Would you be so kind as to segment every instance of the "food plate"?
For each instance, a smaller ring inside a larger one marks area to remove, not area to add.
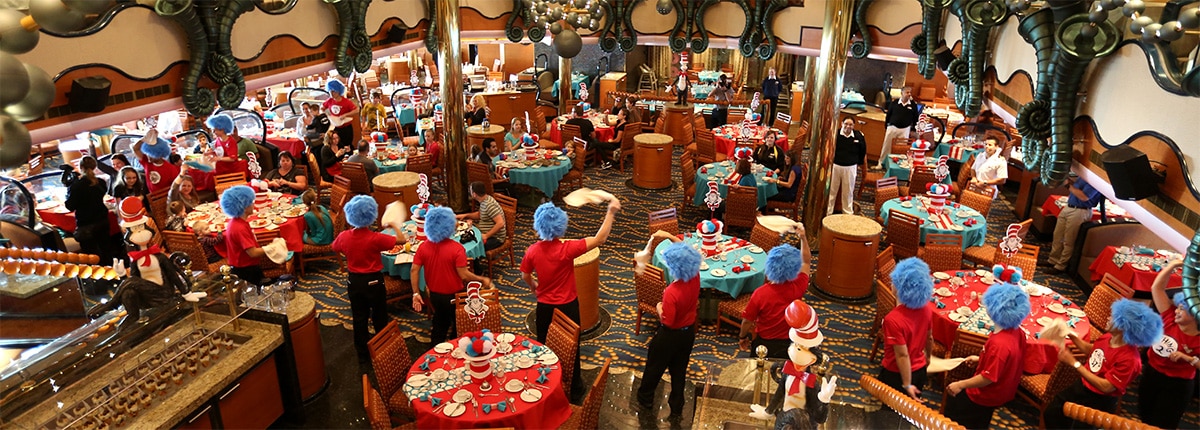
[[[185,216],[185,220],[188,222],[205,219],[204,220],[211,218],[208,213],[197,211],[189,213]]]
[[[302,217],[306,211],[305,207],[297,206],[287,210],[283,214],[284,216],[289,218]]]
[[[431,373],[431,379],[435,381],[443,381],[449,377],[449,372],[444,369],[437,369]]]
[[[1068,308],[1067,310],[1066,308],[1066,313],[1071,316],[1082,318],[1086,316],[1086,313],[1080,309],[1076,308]]]
[[[430,380],[428,376],[422,374],[418,374],[412,376],[408,379],[407,384],[414,387],[422,387],[426,385]]]
[[[748,251],[752,253],[762,253],[763,251],[764,250],[760,247],[756,246],[752,246],[747,248]]]
[[[539,401],[542,397],[542,392],[536,389],[530,388],[530,389],[523,391],[520,396],[522,400],[528,403],[533,403]]]
[[[496,348],[498,353],[506,354],[512,351],[513,347],[511,343],[502,343],[497,344]]]
[[[264,219],[257,219],[250,222],[250,227],[256,229],[265,228],[272,223],[268,220]]]
[[[467,390],[463,389],[456,392],[452,397],[455,402],[461,403],[465,403],[470,402],[473,398],[473,394]]]
[[[535,361],[532,357],[526,356],[520,356],[514,361],[518,368],[526,369],[534,365]]]
[[[748,255],[747,255],[740,257],[740,261],[747,264],[754,263],[754,258]]]
[[[277,216],[271,220],[273,224],[281,225],[287,222],[287,218],[279,216]]]
[[[1131,263],[1131,267],[1138,270],[1149,271],[1151,270],[1151,267],[1147,265],[1139,263]]]
[[[454,349],[454,345],[448,342],[440,343],[433,348],[435,352],[443,354],[447,353]]]
[[[1049,310],[1055,313],[1057,313],[1061,314],[1066,312],[1066,308],[1060,303],[1054,302],[1056,303],[1051,303],[1048,307]]]
[[[443,408],[443,414],[449,417],[456,417],[460,416],[464,414],[466,410],[466,406],[460,403],[451,402]]]
[[[1047,316],[1042,316],[1044,317],[1041,317],[1036,320],[1037,324],[1038,324],[1044,327],[1048,327],[1054,323],[1055,319]]]
[[[970,307],[966,306],[961,306],[955,310],[958,314],[969,316],[975,313]]]
[[[940,280],[946,280],[952,277],[948,274],[943,272],[934,272],[932,276]]]
[[[978,281],[986,285],[991,285],[995,283],[995,278],[991,276],[983,276],[978,278]]]
[[[727,274],[724,270],[720,269],[713,269],[709,272],[712,276],[719,277],[723,277]]]
[[[913,204],[912,203],[908,201],[905,201],[900,203],[901,206],[907,208],[912,208],[913,206]]]
[[[396,245],[398,246],[394,246],[391,250],[383,251],[382,254],[386,255],[390,255],[394,256],[399,254],[403,252],[403,245]]]
[[[500,333],[496,338],[497,341],[503,343],[512,343],[515,339],[515,335],[511,333]]]
[[[992,272],[982,269],[977,269],[976,271],[975,269],[975,274],[981,277],[985,277],[991,274],[992,274]]]
[[[517,393],[523,391],[525,387],[522,381],[517,380],[513,379],[514,380],[510,380],[505,384],[504,389],[509,392],[513,393]]]
[[[225,231],[226,227],[226,223],[210,223],[209,229],[211,234],[212,233],[219,233]]]
[[[945,287],[942,287],[935,290],[934,294],[944,297],[949,297],[953,295],[953,294],[949,289]]]

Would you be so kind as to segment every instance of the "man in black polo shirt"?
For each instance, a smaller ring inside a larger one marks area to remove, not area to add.
[[[573,117],[567,120],[565,123],[579,127],[580,131],[580,138],[587,142],[587,145],[590,147],[596,143],[593,135],[594,131],[594,126],[592,122],[585,117],[585,113],[582,105],[576,104],[573,109]],[[574,142],[565,141],[561,143],[566,147]]]
[[[891,101],[888,105],[885,121],[887,125],[882,144],[882,151],[878,162],[875,168],[880,170],[884,161],[890,155],[892,141],[897,138],[910,138],[910,132],[915,125],[919,116],[917,103],[912,98],[912,86],[905,86],[899,99]]]
[[[845,118],[842,123],[842,127],[836,138],[836,142],[833,168],[831,173],[832,179],[827,210],[827,216],[832,214],[836,199],[841,196],[842,213],[849,214],[854,214],[853,197],[859,166],[866,168],[866,148],[865,139],[862,133],[854,129],[854,120],[850,118]]]

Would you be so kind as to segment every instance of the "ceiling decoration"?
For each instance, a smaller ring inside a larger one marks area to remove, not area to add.
[[[336,50],[334,63],[339,75],[344,76],[351,76],[353,72],[363,73],[369,70],[373,59],[370,39],[366,31],[365,18],[371,0],[323,0],[334,8],[338,17],[339,43]]]
[[[936,68],[935,52],[940,44],[942,30],[941,26],[943,9],[950,6],[952,0],[920,0],[922,11],[922,32],[914,37],[910,46],[912,51],[918,55],[918,71],[926,80],[933,79]]]
[[[784,0],[736,0],[737,4],[743,9],[746,17],[746,24],[739,41],[739,50],[744,57],[756,56],[763,61],[772,58],[777,49],[776,39],[771,29],[775,13],[788,3]],[[705,37],[705,47],[707,44],[707,37]],[[753,1],[753,6],[747,3]]]
[[[213,91],[199,86],[200,75],[205,72],[218,86],[215,96],[215,103],[226,109],[237,108],[243,100],[246,90],[244,77],[233,53],[230,42],[233,25],[241,15],[255,8],[256,0],[214,0],[199,2],[191,0],[157,0],[154,10],[161,16],[170,18],[182,28],[187,35],[191,54],[188,73],[184,77],[182,96],[185,108],[193,115],[202,118],[212,114],[214,107]]]
[[[429,28],[426,33],[425,44],[426,49],[432,52],[438,52],[438,42],[437,33],[438,19],[436,11],[436,0],[427,0],[427,8],[429,19]]]
[[[949,80],[955,84],[955,101],[966,117],[973,117],[979,114],[982,104],[983,72],[991,30],[1009,17],[1008,9],[1003,0],[957,0],[951,6],[952,12],[959,17],[963,31],[962,56],[951,61],[946,71]]]
[[[521,42],[527,32],[531,42],[539,42],[545,37],[546,31],[545,27],[536,25],[533,16],[532,2],[527,4],[525,0],[513,0],[513,5],[512,12],[509,17],[506,24],[506,35],[509,41],[516,43]],[[516,18],[522,17],[522,23],[528,27],[526,29],[516,25]]]
[[[1181,65],[1171,47],[1171,43],[1182,38],[1185,31],[1200,28],[1200,6],[1184,10],[1187,5],[1200,3],[1196,0],[1178,0],[1170,2],[1163,6],[1163,11],[1157,23],[1153,18],[1144,14],[1146,5],[1143,0],[1106,0],[1099,2],[1097,15],[1120,7],[1125,16],[1131,19],[1130,31],[1141,36],[1137,41],[1143,47],[1151,66],[1153,76],[1159,86],[1168,91],[1182,96],[1200,97],[1200,64],[1193,63],[1190,70],[1183,70]]]
[[[672,51],[676,53],[688,50],[698,53],[706,50],[710,41],[703,20],[705,12],[713,5],[719,2],[718,0],[698,0],[694,1],[670,0],[676,12],[676,23],[672,30],[668,33],[669,45]],[[663,9],[659,7],[658,12],[663,13]]]
[[[872,47],[872,43],[867,22],[867,14],[870,7],[874,0],[860,0],[856,5],[854,15],[854,19],[855,27],[859,35],[860,39],[852,43],[850,49],[851,56],[857,59],[862,59],[867,57]]]
[[[635,5],[639,0],[610,0],[602,4],[608,17],[599,33],[600,47],[606,52],[612,52],[618,47],[625,52],[631,52],[637,43],[637,32],[632,23],[632,13]]]

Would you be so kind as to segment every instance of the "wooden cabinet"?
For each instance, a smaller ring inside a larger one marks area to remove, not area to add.
[[[223,428],[240,429],[265,429],[283,415],[284,408],[274,355],[268,357],[226,391],[217,397],[216,401]]]
[[[626,73],[622,72],[611,72],[602,76],[599,82],[599,100],[598,105],[600,110],[604,111],[613,107],[613,99],[607,96],[611,92],[622,92],[626,90]]]
[[[489,123],[507,128],[513,118],[520,118],[524,119],[526,111],[533,115],[536,107],[536,94],[533,92],[500,92],[496,93],[484,93],[484,96],[491,111],[489,115]]]
[[[178,426],[175,428],[186,430],[196,429],[197,430],[213,428],[212,413],[213,409],[211,404],[207,404],[201,408],[201,410],[190,417]]]
[[[853,300],[871,297],[874,277],[874,263],[882,227],[872,219],[860,216],[840,214],[825,217],[822,221],[822,229],[820,239],[820,249],[821,257],[813,281],[816,287],[823,292],[836,298]]]

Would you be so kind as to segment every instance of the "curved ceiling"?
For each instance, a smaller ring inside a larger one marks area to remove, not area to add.
[[[1037,80],[1037,63],[1036,52],[1032,45],[1025,42],[1018,32],[1019,20],[1014,18],[1002,24],[998,30],[994,30],[995,38],[991,50],[993,55],[991,61],[996,70],[997,78],[1003,81],[1007,82],[1013,74],[1019,71],[1024,71],[1030,75],[1033,84],[1036,88]]]
[[[131,7],[123,10],[114,16],[109,24],[89,36],[74,38],[53,37],[43,33],[34,51],[16,56],[23,61],[38,66],[53,77],[68,69],[83,64],[104,64],[119,65],[119,69],[132,77],[146,79],[159,75],[173,63],[188,58],[187,40],[182,31],[174,22],[160,17],[151,9],[142,7]],[[154,43],[139,43],[131,41],[130,29],[136,29],[136,40],[154,41]],[[91,47],[105,47],[102,49],[88,49]],[[86,39],[87,43],[81,46],[81,41]]]

